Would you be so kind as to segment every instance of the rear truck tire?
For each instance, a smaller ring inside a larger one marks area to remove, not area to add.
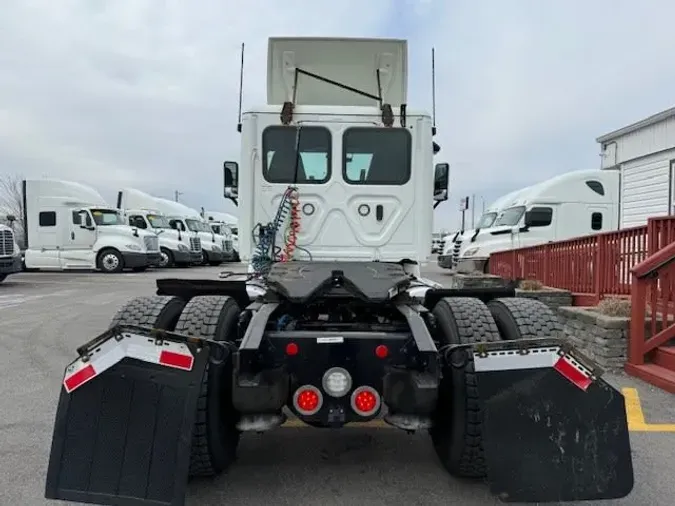
[[[174,263],[174,258],[172,252],[167,248],[162,247],[160,250],[160,262],[157,266],[161,268],[166,268],[173,267]]]
[[[465,367],[461,368],[447,365],[440,385],[438,407],[430,433],[434,448],[442,464],[451,475],[461,478],[482,478],[486,476],[486,463],[482,441],[482,429],[483,413],[474,370],[473,359],[469,354]],[[441,345],[493,342],[500,340],[498,329],[487,306],[480,299],[465,297],[448,297],[440,300],[432,310],[436,323],[437,338]]]
[[[193,433],[189,477],[212,477],[226,471],[236,458],[236,453],[241,433],[236,427],[239,417],[232,404],[232,356],[228,355],[226,360],[217,364],[208,362],[203,377]],[[234,299],[228,296],[198,296],[191,299],[184,309],[174,331],[219,341],[233,341],[239,316],[241,310]]]
[[[180,298],[171,296],[155,296],[143,296],[132,299],[119,309],[112,319],[110,327],[118,325],[150,326],[154,328],[171,331],[173,331],[186,304],[186,301]]]
[[[121,253],[115,249],[111,248],[107,248],[98,253],[96,264],[98,269],[105,273],[120,273],[124,268],[124,262]]]
[[[545,304],[539,300],[526,298],[503,298],[491,300],[487,305],[497,326],[502,340],[517,340],[549,337],[560,338],[562,329],[553,311]]]

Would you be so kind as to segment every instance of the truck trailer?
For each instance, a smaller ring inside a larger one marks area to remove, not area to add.
[[[419,269],[430,257],[433,205],[448,198],[448,164],[434,162],[432,115],[407,107],[407,42],[387,39],[270,38],[268,49],[268,102],[242,114],[240,162],[224,162],[226,193],[238,202],[241,234],[239,255],[251,265],[251,273],[198,280],[158,279],[156,295],[134,298],[118,310],[108,327],[81,347],[64,372],[46,480],[46,498],[100,504],[183,505],[189,479],[222,474],[234,463],[242,433],[274,431],[291,416],[320,431],[378,418],[403,431],[428,431],[440,464],[453,476],[483,481],[500,501],[543,502],[609,499],[627,496],[633,488],[632,457],[623,395],[603,379],[599,367],[564,340],[553,312],[540,301],[517,298],[512,287],[481,289],[446,289],[422,277]]]

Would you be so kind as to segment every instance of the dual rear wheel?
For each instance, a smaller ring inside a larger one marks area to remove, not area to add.
[[[537,300],[525,298],[508,298],[492,300],[486,304],[475,298],[458,297],[441,299],[432,310],[436,322],[435,337],[440,346],[481,343],[542,337],[558,337],[560,327],[555,316],[549,307]],[[472,358],[470,356],[464,367],[447,366],[439,391],[439,401],[433,427],[430,432],[434,448],[442,464],[451,475],[463,478],[483,478],[486,474],[486,462],[484,453],[482,432],[483,408]]]

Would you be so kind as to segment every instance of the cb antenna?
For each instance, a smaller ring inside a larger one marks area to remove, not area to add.
[[[432,129],[432,135],[436,135],[436,98],[435,75],[435,48],[432,47],[432,55],[431,59],[432,73]]]
[[[241,48],[241,53],[240,76],[239,96],[238,117],[237,132],[241,133],[242,129],[242,124],[241,120],[242,112],[243,83],[244,65],[244,51],[245,45],[242,41]]]

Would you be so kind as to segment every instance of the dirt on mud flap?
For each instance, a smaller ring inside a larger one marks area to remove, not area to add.
[[[89,503],[119,505],[149,504],[174,506],[183,504],[186,491],[192,433],[200,387],[209,356],[209,348],[172,333],[157,334],[154,330],[123,326],[113,328],[79,349],[80,357],[66,368],[57,411],[46,485],[45,498]]]
[[[472,352],[484,416],[483,441],[487,464],[487,480],[492,493],[504,502],[549,502],[612,499],[628,496],[634,484],[631,450],[624,399],[621,393],[599,377],[603,372],[589,360],[556,339],[535,339],[453,347],[449,354]],[[453,363],[459,363],[456,354]]]

